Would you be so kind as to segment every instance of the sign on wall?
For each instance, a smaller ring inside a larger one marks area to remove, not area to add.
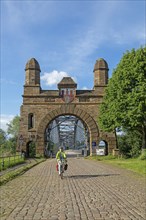
[[[96,142],[93,141],[92,143],[92,147],[96,147]]]

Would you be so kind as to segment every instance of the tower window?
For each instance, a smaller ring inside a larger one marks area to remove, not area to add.
[[[63,98],[64,94],[64,90],[60,91],[63,93],[61,94]]]
[[[32,113],[31,112],[28,116],[28,129],[30,129],[34,127],[34,114]]]

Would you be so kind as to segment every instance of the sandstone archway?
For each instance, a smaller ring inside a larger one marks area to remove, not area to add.
[[[74,106],[76,105],[66,105],[68,106],[63,106],[52,111],[45,115],[41,121],[38,127],[37,134],[39,134],[39,138],[37,142],[37,151],[43,153],[45,143],[44,142],[44,136],[45,130],[48,124],[57,117],[63,115],[73,115],[77,117],[83,121],[86,125],[88,128],[90,136],[90,154],[92,154],[92,142],[97,142],[99,135],[99,130],[97,124],[91,115],[90,115],[84,110],[77,107]]]

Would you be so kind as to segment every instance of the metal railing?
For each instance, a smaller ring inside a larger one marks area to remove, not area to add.
[[[1,171],[14,166],[18,164],[23,163],[25,159],[23,154],[18,154],[16,155],[10,156],[6,156],[0,157],[0,171]]]

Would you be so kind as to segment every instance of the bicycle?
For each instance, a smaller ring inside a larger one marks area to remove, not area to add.
[[[63,175],[64,171],[65,160],[59,160],[58,163],[58,167],[59,175],[61,178],[62,179],[63,179]]]

